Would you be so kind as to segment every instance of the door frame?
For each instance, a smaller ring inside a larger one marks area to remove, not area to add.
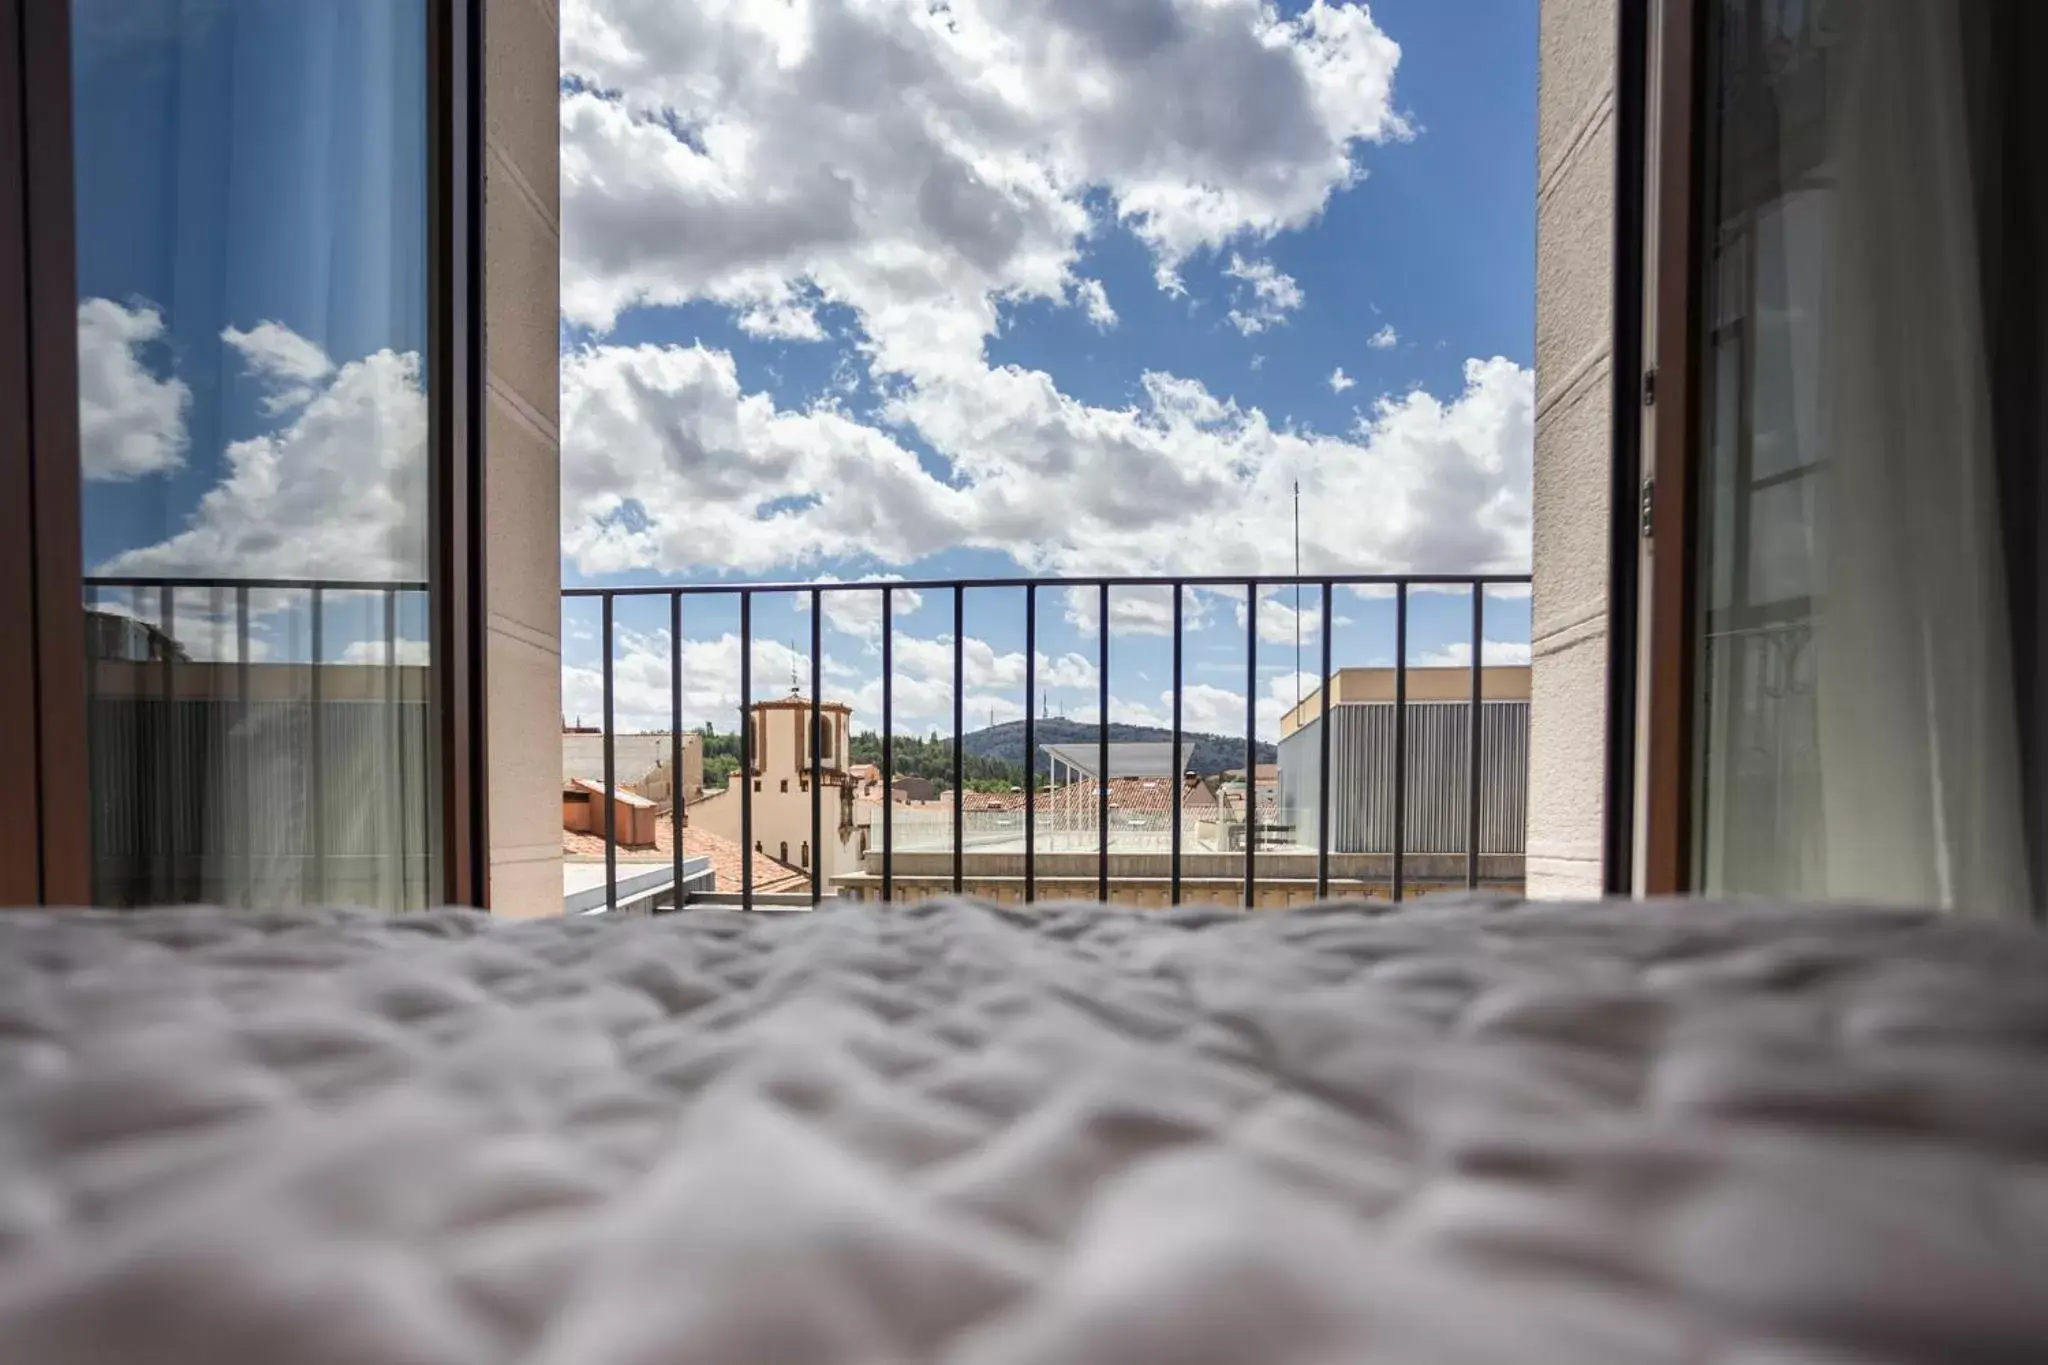
[[[1697,489],[1700,431],[1699,356],[1704,294],[1700,217],[1709,159],[1702,135],[1704,25],[1712,7],[1697,0],[1659,0],[1651,49],[1656,91],[1650,123],[1656,148],[1649,160],[1649,259],[1642,302],[1651,316],[1647,340],[1649,368],[1642,397],[1650,483],[1633,511],[1646,525],[1646,608],[1642,643],[1643,711],[1629,747],[1641,742],[1643,841],[1640,887],[1648,895],[1677,895],[1695,890],[1693,822],[1696,699]]]
[[[0,905],[87,903],[90,899],[90,835],[86,754],[85,633],[80,591],[79,448],[69,20],[68,5],[37,0],[0,0],[0,288],[0,504],[0,641],[0,771],[29,775],[32,799],[0,826]]]

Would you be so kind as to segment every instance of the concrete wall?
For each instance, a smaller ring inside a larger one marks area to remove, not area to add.
[[[1601,891],[1610,454],[1611,306],[1616,0],[1542,0],[1540,16],[1537,347],[1534,482],[1531,762],[1527,880],[1531,897],[1597,895]]]
[[[555,740],[560,728],[559,409],[559,20],[554,0],[483,0],[486,134],[484,150],[484,517],[489,893],[493,913],[515,916],[558,915],[562,910],[560,805]]]
[[[613,739],[615,777],[620,786],[636,785],[669,759],[674,738],[666,732],[621,733]],[[603,780],[603,734],[564,732],[562,736],[562,779]],[[686,796],[702,786],[702,735],[686,731],[682,740],[682,765]]]

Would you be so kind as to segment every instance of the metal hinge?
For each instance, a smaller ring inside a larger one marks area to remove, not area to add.
[[[1654,407],[1656,400],[1656,387],[1657,371],[1653,365],[1644,372],[1642,380],[1642,403],[1644,407]]]
[[[1640,534],[1642,539],[1647,541],[1654,538],[1655,477],[1644,477],[1641,486],[1639,507],[1640,519]]]

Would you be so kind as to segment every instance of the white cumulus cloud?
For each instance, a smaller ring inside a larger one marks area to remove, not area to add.
[[[1367,339],[1367,345],[1374,349],[1392,349],[1398,342],[1398,335],[1394,327],[1390,324],[1385,324]]]
[[[1357,381],[1346,374],[1343,367],[1339,366],[1334,369],[1327,382],[1334,393],[1341,393],[1355,386]]]
[[[1240,305],[1231,309],[1228,315],[1230,322],[1244,335],[1254,335],[1285,322],[1288,314],[1302,306],[1305,297],[1295,278],[1279,270],[1270,260],[1248,260],[1233,252],[1225,272],[1227,276],[1243,282]]]
[[[1105,287],[1099,279],[1082,279],[1074,287],[1075,302],[1083,308],[1090,322],[1100,330],[1107,330],[1116,326],[1119,320],[1118,315],[1109,301]]]
[[[192,396],[187,385],[176,378],[155,376],[144,362],[143,352],[164,337],[165,323],[159,310],[141,303],[129,308],[104,298],[88,298],[78,305],[78,328],[81,473],[88,481],[121,482],[180,467],[188,445],[185,417]]]
[[[182,529],[159,543],[122,552],[102,565],[101,573],[174,576],[230,573],[252,577],[417,580],[426,576],[427,480],[427,407],[418,355],[384,350],[335,367],[316,345],[271,322],[246,333],[229,328],[223,339],[243,355],[249,378],[273,397],[289,393],[294,411],[274,430],[227,445],[221,481],[203,495]]]
[[[1527,665],[1531,659],[1531,647],[1528,642],[1506,641],[1487,639],[1484,644],[1482,662],[1484,666]],[[1472,647],[1469,641],[1452,642],[1440,650],[1428,652],[1413,661],[1417,667],[1470,667],[1472,660]]]

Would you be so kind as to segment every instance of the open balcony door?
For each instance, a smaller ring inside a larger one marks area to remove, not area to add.
[[[431,664],[401,669],[392,606],[353,643],[383,649],[381,670],[349,655],[350,640],[320,637],[322,585],[312,585],[311,649],[270,667],[311,676],[310,696],[271,704],[276,729],[312,734],[312,782],[300,780],[296,750],[248,743],[264,689],[250,686],[249,607],[292,586],[225,553],[187,590],[178,567],[116,570],[154,576],[127,597],[161,600],[182,625],[204,616],[233,642],[235,608],[190,604],[202,594],[241,600],[242,638],[230,655],[203,654],[166,622],[104,611],[86,574],[91,502],[81,483],[81,265],[106,268],[86,247],[122,233],[126,244],[184,230],[178,215],[87,214],[123,176],[77,151],[84,137],[100,152],[158,130],[109,123],[97,99],[74,105],[74,80],[101,81],[100,94],[123,87],[120,44],[158,41],[164,58],[186,59],[178,24],[293,19],[296,8],[165,10],[166,34],[118,23],[120,12],[74,0],[0,0],[0,770],[9,780],[9,817],[0,823],[0,906],[212,900],[284,904],[247,864],[267,852],[254,832],[279,824],[270,795],[256,796],[248,767],[217,762],[217,751],[277,757],[286,787],[319,791],[320,734],[350,734],[345,718],[322,709],[321,675],[377,681],[417,712],[383,732],[412,748],[386,765],[405,776],[423,832],[399,853],[426,868],[405,903],[486,904],[481,577],[481,7],[466,0],[392,0],[393,37],[367,59],[394,82],[409,71],[417,85],[406,208],[420,245],[414,348],[421,418],[414,469],[424,529],[410,645],[430,650]],[[101,673],[148,678],[114,698],[130,705],[132,727],[108,741]],[[172,836],[110,855],[106,830],[141,824]],[[317,877],[296,899],[377,901]],[[147,890],[125,894],[107,874],[110,860],[141,869]],[[264,302],[259,316],[232,319],[243,338],[272,325]],[[202,673],[227,678],[240,666],[242,679],[218,692],[194,687]],[[337,62],[326,46],[291,48],[302,63]],[[188,751],[205,754],[204,776],[178,781]],[[151,748],[170,759],[170,781],[151,782]],[[173,340],[227,339],[214,321]],[[184,879],[163,870],[182,859],[208,872]],[[354,572],[334,597],[365,598]],[[394,861],[371,828],[369,858]],[[431,676],[402,689],[392,679],[404,670]],[[310,862],[330,855],[313,833]],[[175,528],[183,512],[166,502],[164,519]],[[333,11],[362,22],[369,6]],[[240,706],[231,734],[219,716]],[[370,157],[371,173],[401,174]],[[291,103],[294,86],[266,86]],[[226,164],[218,144],[197,151]]]
[[[1644,891],[1907,902],[1976,913],[2038,917],[2048,848],[2048,703],[2039,602],[2048,596],[2048,559],[2040,548],[2048,382],[2048,152],[2033,133],[2048,108],[2022,56],[2046,37],[2041,8],[2023,1],[1786,6],[1759,0],[1664,0],[1658,11],[1649,314],[1647,565],[1641,746],[1645,817],[1640,884]]]

